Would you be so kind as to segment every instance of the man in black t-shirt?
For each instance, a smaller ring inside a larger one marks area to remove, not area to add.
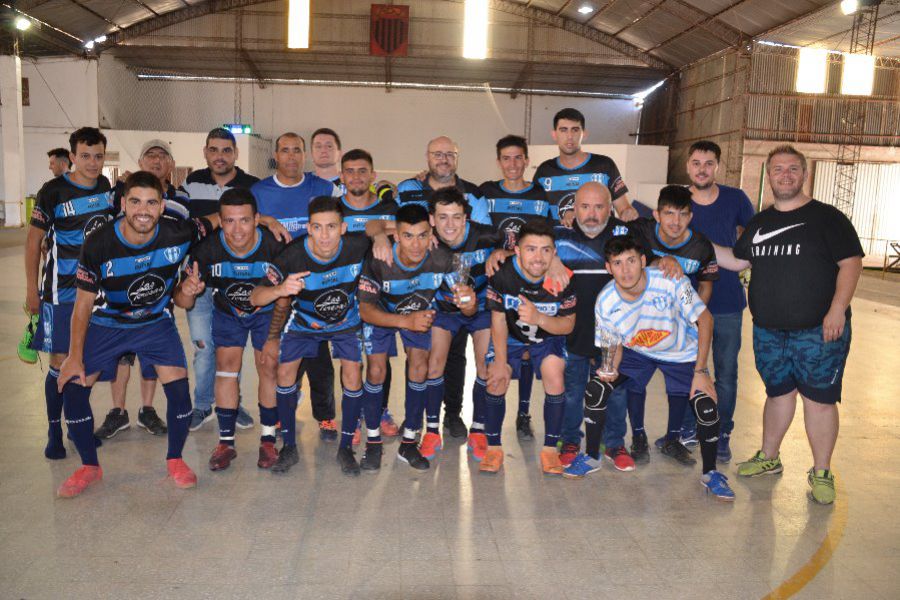
[[[841,383],[851,338],[850,303],[861,272],[863,251],[856,232],[848,218],[835,208],[815,200],[802,192],[808,173],[805,156],[790,146],[781,146],[771,151],[767,159],[768,178],[775,197],[775,204],[753,217],[732,251],[718,246],[716,252],[722,266],[736,271],[753,266],[749,295],[749,302],[754,324],[753,345],[757,368],[766,386],[767,398],[764,416],[762,448],[749,460],[739,465],[738,475],[749,476],[779,473],[784,469],[779,454],[780,445],[794,416],[797,392],[803,397],[806,430],[815,463],[808,475],[812,499],[819,503],[830,504],[835,500],[834,477],[829,467],[840,424],[836,403],[841,401]]]

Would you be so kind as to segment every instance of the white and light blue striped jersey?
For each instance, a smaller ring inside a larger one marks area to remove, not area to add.
[[[647,283],[643,294],[634,301],[627,301],[619,294],[614,281],[610,281],[600,293],[595,304],[596,342],[599,346],[600,331],[605,330],[618,336],[626,347],[653,359],[669,362],[680,363],[696,361],[698,349],[698,337],[695,323],[706,308],[686,277],[675,280],[666,277],[657,268],[645,268]]]

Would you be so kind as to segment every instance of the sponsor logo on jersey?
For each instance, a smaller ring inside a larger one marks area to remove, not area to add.
[[[255,286],[249,283],[243,282],[238,282],[230,284],[225,290],[224,294],[230,304],[245,313],[253,312],[255,308],[250,301],[250,296]]]
[[[672,333],[664,330],[644,329],[635,333],[629,341],[624,344],[629,347],[639,347],[650,348],[656,345]]]
[[[269,265],[266,274],[267,279],[274,285],[278,285],[281,283],[282,279],[280,272],[273,265]]]
[[[339,289],[333,289],[327,291],[319,296],[314,302],[314,306],[317,314],[325,321],[331,323],[339,321],[344,318],[350,305],[350,299],[347,293]]]
[[[680,295],[681,301],[683,305],[687,306],[693,303],[694,292],[692,286],[685,286],[682,290]]]
[[[233,271],[237,274],[249,274],[251,270],[251,265],[243,264],[233,264]]]
[[[379,289],[377,285],[369,279],[361,278],[359,284],[359,289],[367,293],[374,294],[379,294]]]
[[[34,207],[30,218],[34,221],[42,223],[47,223],[48,219],[44,212],[40,209],[38,207]]]
[[[431,303],[424,297],[418,294],[414,294],[407,297],[399,303],[397,305],[395,309],[396,314],[404,315],[419,311],[428,309]]]
[[[166,285],[164,280],[159,276],[152,273],[148,273],[137,279],[132,282],[127,291],[129,301],[132,306],[143,306],[155,303],[162,298],[166,291]]]
[[[574,209],[575,195],[574,193],[569,193],[562,197],[559,201],[558,206],[558,210],[560,214],[568,211]]]
[[[166,259],[169,263],[174,264],[180,260],[181,256],[181,248],[176,246],[177,247],[169,247],[164,249],[163,254]]]
[[[92,285],[96,283],[96,279],[94,275],[89,271],[80,265],[76,269],[76,279],[78,280]]]
[[[552,303],[535,303],[536,310],[541,313],[550,316],[556,316],[560,307],[559,303],[554,302]]]
[[[110,218],[106,215],[94,215],[89,219],[84,228],[83,231],[85,238],[86,238],[91,234],[104,225]]]

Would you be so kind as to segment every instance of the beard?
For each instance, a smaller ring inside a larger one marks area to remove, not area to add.
[[[575,219],[583,233],[584,233],[590,237],[594,237],[600,234],[606,227],[608,223],[608,219],[602,223],[592,224],[588,224],[580,222]]]
[[[692,181],[693,187],[698,190],[706,190],[710,188],[714,185],[715,181],[713,179],[709,179],[707,183],[703,184],[700,184],[696,182]]]
[[[772,189],[774,198],[777,200],[790,200],[794,198],[799,195],[802,191],[802,182],[800,185],[790,188],[786,191],[779,192],[773,187]]]

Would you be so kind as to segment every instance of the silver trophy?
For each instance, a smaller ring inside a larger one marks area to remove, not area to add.
[[[454,286],[460,286],[467,285],[471,267],[469,260],[463,254],[455,254],[452,256],[451,271],[451,284]],[[464,303],[468,303],[471,299],[469,295],[460,297],[460,302]]]
[[[615,363],[615,358],[621,344],[621,338],[614,332],[604,329],[600,329],[597,334],[597,338],[596,343],[601,352],[598,374],[605,376],[613,376],[616,374]]]

